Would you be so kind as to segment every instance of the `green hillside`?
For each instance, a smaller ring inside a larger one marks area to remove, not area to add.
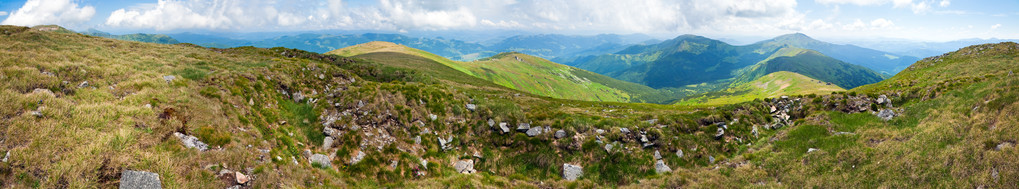
[[[859,65],[878,72],[891,75],[900,71],[920,58],[901,55],[850,45],[842,45],[825,42],[814,39],[801,33],[795,33],[779,36],[774,38],[749,45],[746,47],[766,51],[788,47],[793,47],[814,50],[836,59],[855,65]]]
[[[837,85],[841,87],[850,89],[862,85],[879,82],[884,79],[880,74],[861,66],[849,64],[824,55],[816,51],[796,48],[783,48],[772,56],[758,64],[749,67],[736,78],[733,83],[738,84],[742,82],[756,79],[764,75],[780,71],[786,71],[798,73],[806,76]]]
[[[817,94],[827,94],[846,90],[837,86],[796,73],[785,71],[778,71],[766,75],[749,82],[745,82],[724,90],[691,96],[684,100],[677,103],[679,105],[715,105],[732,104],[767,98],[776,98],[781,96],[785,96]]]
[[[92,29],[81,33],[88,35],[121,40],[154,43],[167,44],[176,44],[180,42],[173,38],[169,36],[162,34],[145,34],[141,33],[133,34],[115,35],[108,33]]]
[[[439,63],[469,75],[484,79],[506,87],[538,95],[556,98],[593,101],[628,102],[642,102],[644,98],[653,96],[657,91],[651,88],[632,83],[619,81],[611,78],[575,68],[555,63],[538,57],[517,53],[502,53],[492,57],[470,62],[453,61],[419,50],[386,42],[370,42],[328,52],[333,54],[363,58],[386,64],[400,62],[387,60],[392,53],[402,53],[420,57]],[[412,68],[420,66],[409,65],[405,68]]]

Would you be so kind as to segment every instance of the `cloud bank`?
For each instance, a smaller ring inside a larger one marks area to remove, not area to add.
[[[60,25],[77,25],[89,21],[95,15],[95,8],[91,6],[81,6],[69,0],[28,0],[25,5],[12,13],[3,21],[0,24],[7,25],[14,25],[29,26],[53,24]],[[5,11],[0,16],[8,14]]]

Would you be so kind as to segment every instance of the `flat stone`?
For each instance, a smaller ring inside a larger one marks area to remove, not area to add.
[[[332,148],[333,144],[335,139],[333,137],[329,136],[328,136],[323,139],[323,149],[328,149]]]
[[[174,132],[174,136],[180,139],[184,146],[188,148],[198,149],[200,151],[204,151],[208,149],[208,145],[203,142],[201,142],[198,138],[193,136],[187,135],[178,132]]]
[[[657,149],[654,153],[654,155],[653,155],[655,160],[661,160],[663,158],[658,150]]]
[[[126,170],[122,173],[119,188],[124,189],[161,189],[162,187],[159,176],[158,174],[150,172]]]
[[[357,151],[357,153],[351,159],[351,165],[357,164],[358,163],[363,160],[366,154],[362,151]]]
[[[437,115],[433,114],[429,114],[429,119],[433,121],[435,121],[437,119]]]
[[[314,154],[309,158],[312,164],[319,164],[320,166],[328,168],[331,167],[331,161],[329,157],[329,156],[321,154]],[[361,155],[362,155],[363,158],[363,152]]]
[[[820,149],[814,148],[808,148],[807,153],[811,153],[812,152],[817,151]]]
[[[249,177],[245,175],[240,172],[235,172],[235,177],[236,183],[240,185],[244,185],[248,183],[250,180],[250,178]]]
[[[519,132],[526,132],[530,130],[530,124],[528,123],[520,123],[516,129]]]
[[[596,131],[595,129],[596,133],[600,135],[605,133],[605,130],[601,129],[596,129]]]
[[[499,126],[503,134],[504,133],[508,133],[510,132],[510,128],[509,128],[507,123],[506,122],[502,122],[498,124],[500,125]]]
[[[629,134],[630,132],[631,131],[627,128],[621,128],[619,129],[621,133],[625,135],[625,134]]]
[[[563,178],[568,181],[574,181],[578,179],[579,177],[583,176],[583,167],[576,165],[569,164],[567,163],[568,164],[563,164]]]
[[[613,144],[606,144],[604,148],[606,152],[611,152],[612,148],[613,148]]]
[[[656,173],[661,173],[672,172],[672,170],[669,166],[665,164],[663,160],[657,160],[656,164],[655,162],[655,167]]]
[[[683,151],[680,149],[678,149],[676,153],[676,155],[678,158],[682,158],[684,155]]]
[[[171,82],[176,79],[176,77],[172,75],[167,75],[162,77],[167,83]]]
[[[474,164],[474,160],[458,160],[454,165],[455,170],[460,173],[466,174],[470,174],[475,172],[477,171],[473,169]]]
[[[526,133],[528,136],[533,137],[542,134],[543,128],[539,127],[533,127],[529,129],[528,129]]]
[[[566,132],[563,130],[558,130],[554,133],[554,137],[557,139],[564,138],[566,136]]]
[[[466,108],[471,111],[476,111],[477,107],[475,104],[466,104]]]
[[[487,124],[491,127],[493,127],[495,125],[495,121],[493,119],[489,118],[487,121]]]

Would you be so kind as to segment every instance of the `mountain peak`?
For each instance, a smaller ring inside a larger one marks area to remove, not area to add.
[[[802,33],[793,33],[791,34],[787,34],[776,37],[775,40],[786,41],[818,41]]]

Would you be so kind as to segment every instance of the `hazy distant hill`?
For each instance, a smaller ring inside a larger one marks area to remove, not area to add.
[[[176,44],[180,42],[169,36],[161,34],[143,34],[141,33],[135,34],[115,35],[108,33],[92,29],[80,33],[87,35],[123,40],[130,41],[146,42],[150,43],[171,44]]]

